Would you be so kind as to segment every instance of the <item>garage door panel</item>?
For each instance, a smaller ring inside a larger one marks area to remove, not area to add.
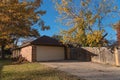
[[[56,60],[64,60],[64,47],[60,47],[46,46],[37,46],[37,61],[43,61]]]

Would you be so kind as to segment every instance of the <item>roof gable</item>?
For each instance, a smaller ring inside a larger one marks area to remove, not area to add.
[[[45,45],[48,46],[46,45],[51,46],[65,46],[61,43],[63,42],[60,42],[57,40],[48,36],[41,36],[43,37],[39,37],[39,38],[35,40],[30,42],[25,43],[20,47],[24,47],[30,45]]]
[[[43,36],[31,42],[31,44],[38,45],[64,45],[62,43],[55,39],[47,36]]]

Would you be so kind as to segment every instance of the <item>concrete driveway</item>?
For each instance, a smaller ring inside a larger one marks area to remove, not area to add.
[[[115,67],[107,65],[98,64],[90,62],[85,62],[69,61],[63,61],[59,62],[41,62],[41,64],[43,64],[53,68],[55,68],[62,71],[69,73],[73,75],[75,75],[83,79],[90,80],[120,80],[120,67]]]

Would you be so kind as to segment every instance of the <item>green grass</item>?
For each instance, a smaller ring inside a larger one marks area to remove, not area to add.
[[[1,72],[0,76],[0,80],[82,80],[77,77],[70,75],[69,75],[64,72],[59,71],[52,68],[50,68],[46,66],[42,65],[39,63],[29,63],[19,64],[13,65],[12,66],[11,61],[7,60],[0,60],[0,67],[1,65],[0,70],[0,74]]]

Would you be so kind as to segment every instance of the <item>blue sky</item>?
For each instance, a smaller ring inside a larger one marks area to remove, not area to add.
[[[44,31],[40,31],[40,34],[43,35],[51,36],[55,34],[59,34],[59,33],[61,29],[65,29],[67,28],[62,26],[64,25],[62,25],[58,22],[56,20],[58,16],[58,14],[56,10],[55,11],[55,6],[52,2],[51,0],[42,0],[44,1],[42,7],[41,8],[42,10],[46,10],[48,12],[43,16],[42,17],[42,18],[45,22],[45,24],[50,26],[51,29],[49,30]]]
[[[52,28],[49,30],[43,31],[39,31],[41,36],[44,35],[51,36],[55,34],[59,34],[59,33],[61,29],[65,29],[69,28],[64,26],[58,22],[56,22],[56,20],[58,16],[59,15],[55,9],[55,6],[52,2],[52,0],[43,0],[43,4],[41,8],[42,10],[46,10],[48,12],[46,14],[42,16],[42,18],[45,22],[45,24],[50,26]],[[112,29],[108,26],[106,27],[106,31],[108,34],[107,39],[112,40],[116,40],[116,34],[115,30]],[[108,24],[112,21],[113,22],[118,22],[116,21],[120,20],[119,16],[118,18],[114,19],[110,18],[112,19],[109,19],[109,21],[105,21],[106,25],[108,22]],[[118,1],[118,4],[120,4],[120,0],[116,0]]]

